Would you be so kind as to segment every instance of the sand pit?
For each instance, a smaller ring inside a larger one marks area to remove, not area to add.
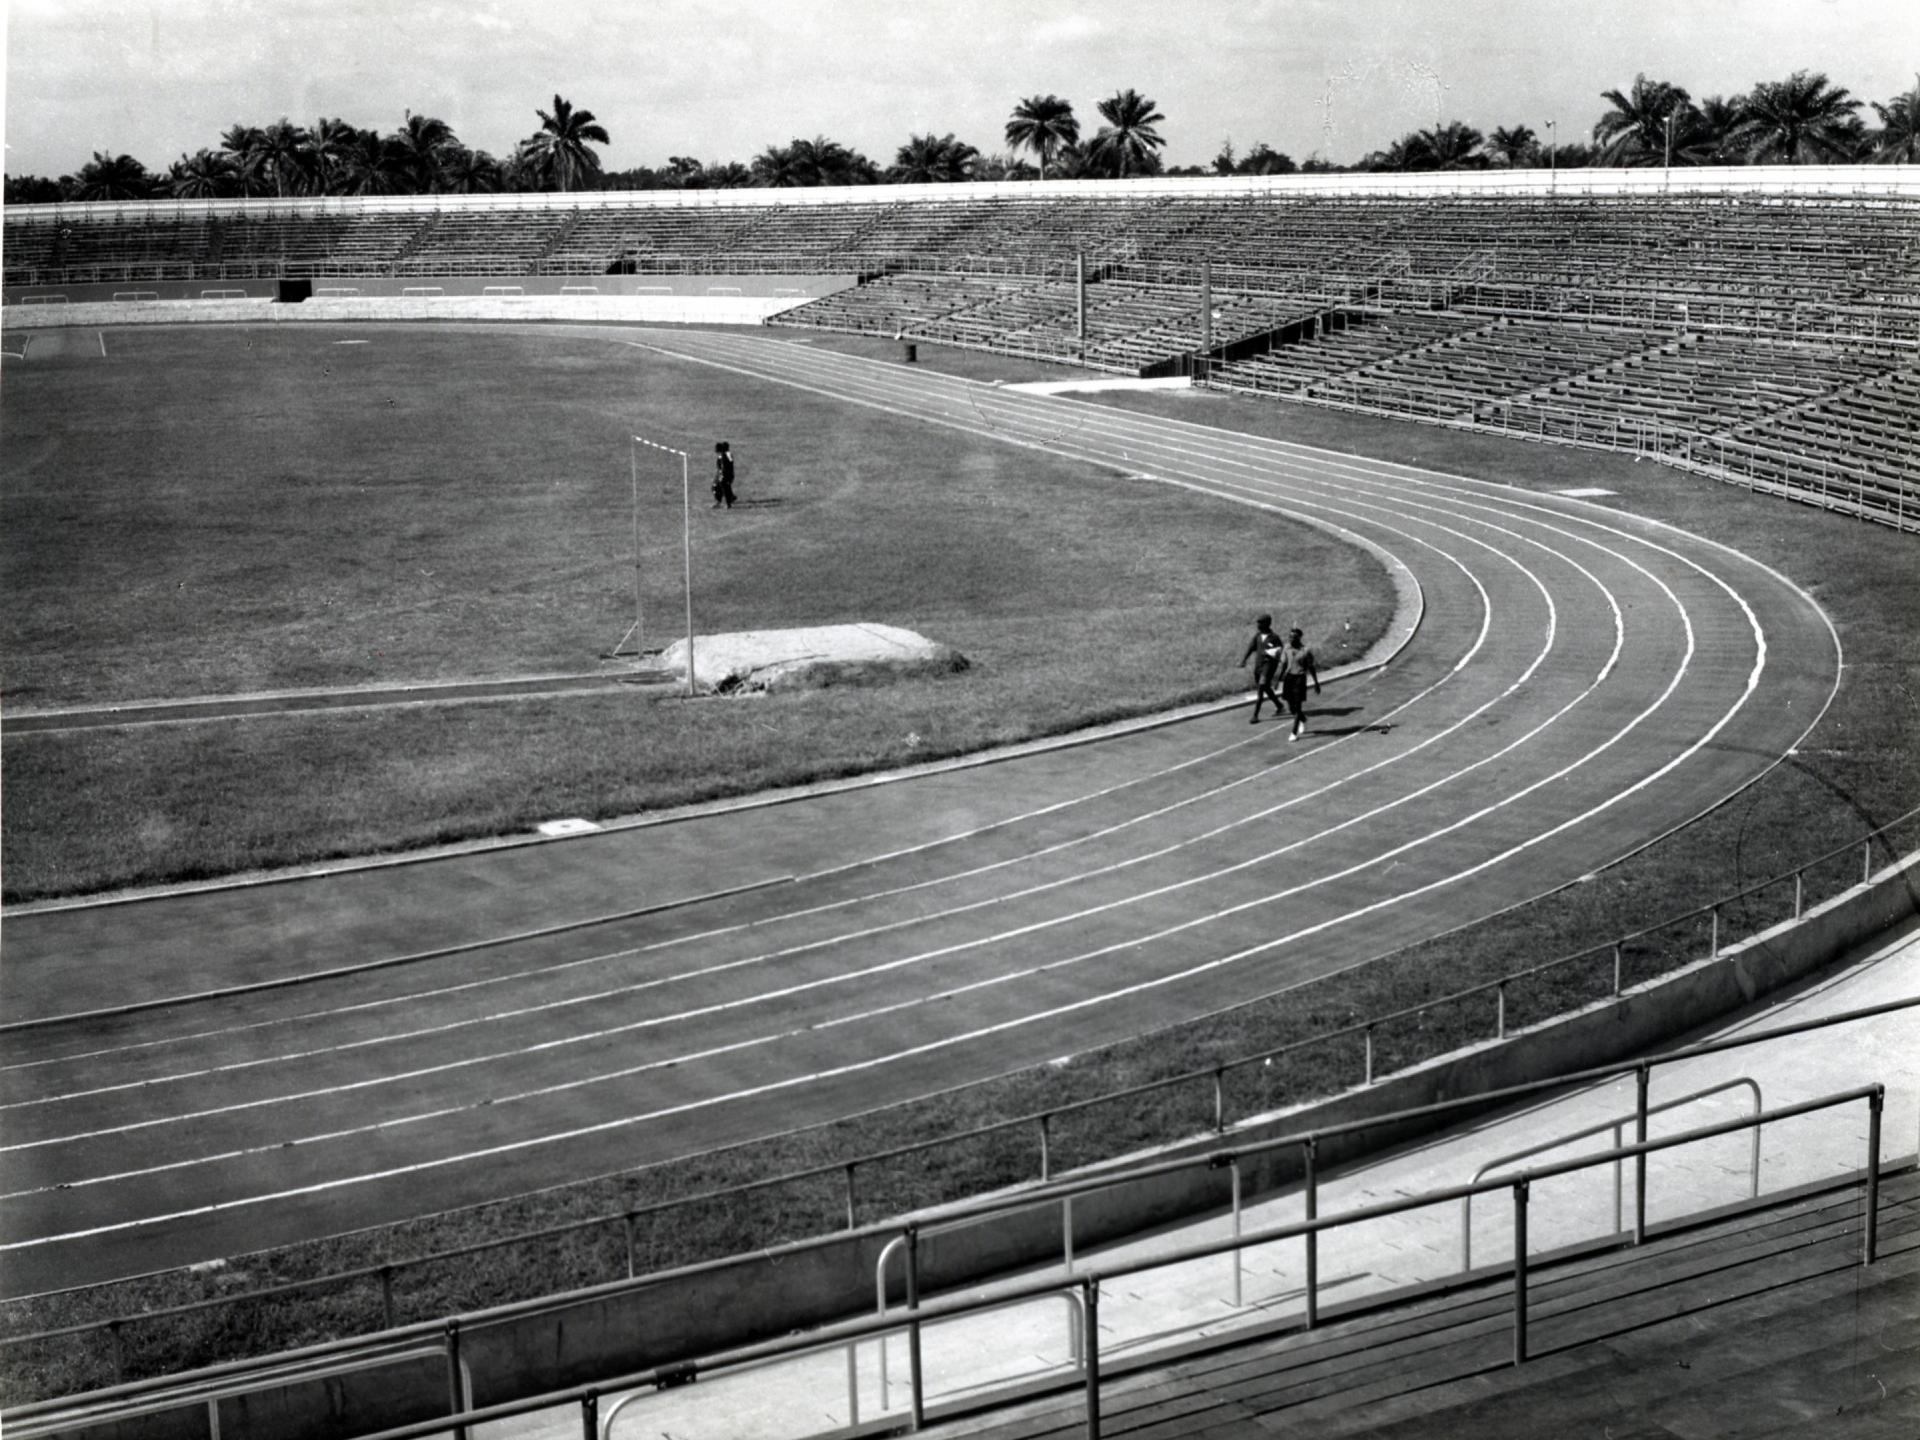
[[[694,685],[702,693],[721,694],[856,683],[883,683],[889,679],[964,670],[969,662],[954,648],[899,627],[874,623],[836,625],[696,636],[694,646]],[[684,678],[687,668],[685,640],[669,645],[656,662],[663,668]]]

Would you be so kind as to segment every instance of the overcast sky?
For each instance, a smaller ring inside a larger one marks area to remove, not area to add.
[[[334,117],[391,131],[410,109],[445,119],[464,143],[505,156],[558,93],[595,114],[613,138],[601,156],[607,170],[661,164],[671,154],[740,161],[797,135],[827,135],[886,164],[910,133],[952,133],[984,150],[1003,150],[1006,115],[1021,97],[1052,92],[1071,100],[1087,134],[1097,127],[1096,101],[1129,86],[1158,102],[1169,164],[1204,164],[1229,137],[1240,152],[1262,140],[1296,157],[1350,162],[1412,128],[1458,117],[1482,129],[1557,120],[1562,140],[1585,134],[1604,110],[1600,90],[1629,87],[1637,71],[1684,86],[1698,99],[1812,67],[1863,100],[1885,101],[1920,82],[1920,0],[1004,0],[395,0],[7,0],[6,173],[70,174],[96,150],[131,153],[155,170],[217,139],[230,124]]]

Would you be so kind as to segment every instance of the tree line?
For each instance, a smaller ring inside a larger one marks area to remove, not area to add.
[[[611,143],[592,113],[555,94],[552,111],[535,110],[541,124],[503,160],[461,143],[445,121],[411,113],[388,135],[327,117],[306,128],[284,117],[266,126],[234,125],[213,146],[182,157],[158,174],[130,155],[99,151],[73,175],[5,177],[6,204],[59,201],[636,189],[708,189],[1180,175],[1225,175],[1609,166],[1920,162],[1920,85],[1884,104],[1865,105],[1823,74],[1804,70],[1737,95],[1693,99],[1684,87],[1639,75],[1629,89],[1601,92],[1609,107],[1586,138],[1560,139],[1551,120],[1546,139],[1524,124],[1484,132],[1458,119],[1409,133],[1347,167],[1313,156],[1302,165],[1263,142],[1238,155],[1228,141],[1208,166],[1165,167],[1157,103],[1129,87],[1096,104],[1101,123],[1086,136],[1070,102],[1054,94],[1029,96],[1016,103],[1004,127],[1005,152],[985,153],[951,133],[910,135],[887,167],[823,135],[768,146],[746,164],[672,156],[664,166],[605,172],[592,146]],[[1870,126],[1860,112],[1869,108],[1880,122]]]

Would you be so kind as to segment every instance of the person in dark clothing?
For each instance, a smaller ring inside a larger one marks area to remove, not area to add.
[[[1256,632],[1243,654],[1239,667],[1244,668],[1249,658],[1255,659],[1254,679],[1256,686],[1256,701],[1250,723],[1257,723],[1263,701],[1271,700],[1277,718],[1283,711],[1282,698],[1274,692],[1273,681],[1279,665],[1282,651],[1282,642],[1273,630],[1271,615],[1261,615],[1256,622]]]
[[[1280,692],[1293,719],[1290,743],[1299,739],[1304,732],[1304,705],[1307,683],[1311,680],[1315,695],[1319,695],[1321,690],[1315,658],[1312,651],[1304,645],[1303,632],[1296,627],[1290,631],[1288,639],[1278,659],[1280,678]]]
[[[715,472],[712,484],[713,508],[719,508],[724,504],[726,508],[732,509],[735,501],[734,485],[735,464],[730,452],[729,442],[722,441],[715,444]]]

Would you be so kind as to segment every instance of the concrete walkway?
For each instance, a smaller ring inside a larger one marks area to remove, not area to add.
[[[1887,1086],[1882,1157],[1910,1156],[1920,1144],[1920,1008],[1786,1040],[1655,1068],[1651,1096],[1654,1106],[1680,1101],[1649,1124],[1653,1139],[1752,1113],[1754,1084],[1767,1110],[1874,1081]],[[620,1412],[612,1434],[623,1440],[788,1437],[833,1430],[854,1419],[849,1395],[856,1394],[860,1421],[906,1415],[907,1340],[896,1337],[774,1366],[637,1398]],[[1301,1313],[1304,1278],[1304,1245],[1296,1240],[1244,1252],[1238,1270],[1229,1256],[1127,1277],[1101,1290],[1100,1349],[1104,1364]],[[1622,1119],[1630,1142],[1635,1089],[1630,1077],[1511,1111],[1335,1173],[1320,1182],[1320,1212],[1328,1216],[1467,1182],[1502,1158],[1551,1144],[1524,1168],[1610,1147],[1612,1135],[1552,1146],[1570,1133]],[[1864,1105],[1818,1113],[1766,1129],[1755,1174],[1747,1135],[1723,1137],[1654,1156],[1648,1166],[1648,1220],[1653,1223],[1774,1191],[1846,1173],[1864,1162],[1867,1118]],[[922,1352],[930,1404],[1073,1370],[1075,1306],[1054,1297],[925,1329]],[[1463,1265],[1463,1208],[1457,1203],[1380,1220],[1322,1237],[1319,1267],[1322,1306],[1457,1274]],[[1759,1007],[1712,1032],[1727,1037],[1920,994],[1920,929],[1910,929],[1783,999]],[[1530,1254],[1616,1232],[1614,1171],[1600,1167],[1532,1187]],[[1103,1268],[1231,1233],[1232,1217],[1221,1215],[1074,1257],[1076,1268]],[[1512,1206],[1493,1195],[1472,1216],[1472,1260],[1478,1266],[1511,1259]],[[1250,1202],[1240,1218],[1245,1231],[1304,1219],[1301,1195],[1295,1189]],[[579,1435],[579,1413],[569,1408],[543,1420],[479,1428],[490,1439]],[[1631,1225],[1631,1170],[1621,1183],[1621,1215]],[[603,1420],[626,1397],[608,1394],[600,1403]],[[1058,1265],[1019,1278],[1064,1274]],[[1734,1087],[1692,1100],[1684,1098],[1723,1085]],[[990,1296],[991,1286],[958,1293]]]

